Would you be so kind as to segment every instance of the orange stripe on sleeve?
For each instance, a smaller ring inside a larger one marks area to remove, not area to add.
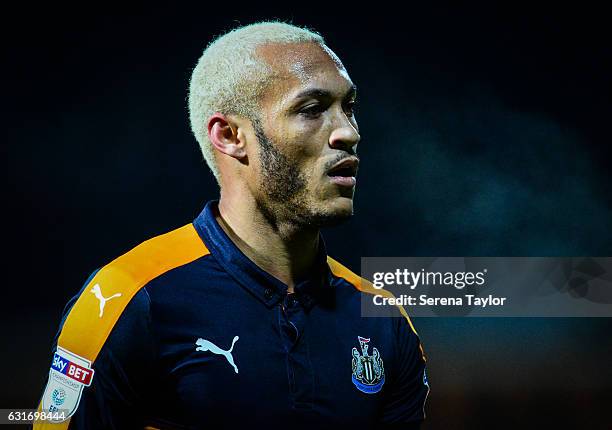
[[[62,328],[58,341],[59,346],[93,363],[103,346],[116,323],[131,300],[138,291],[150,281],[168,271],[191,262],[210,253],[206,247],[192,224],[188,224],[171,232],[149,239],[103,267],[86,286],[69,313]],[[41,422],[34,425],[34,429],[63,429],[68,427],[69,419],[63,423],[55,424]]]
[[[178,229],[146,241],[102,268],[88,284],[68,315],[58,341],[60,346],[90,361],[94,362],[113,327],[134,295],[151,280],[175,268],[188,263],[209,253],[192,224],[189,224]],[[103,309],[100,308],[101,302],[95,295],[95,286],[105,298],[115,297],[106,302]]]
[[[369,294],[378,294],[384,297],[391,298],[395,296],[390,292],[383,289],[375,289],[371,282],[359,276],[335,260],[328,256],[327,261],[331,271],[336,276],[344,279],[360,291]],[[414,333],[414,334],[418,336],[418,334],[405,309],[401,305],[397,305],[400,312],[406,320]],[[419,347],[423,360],[426,361],[426,357],[421,343],[419,340]]]
[[[347,268],[335,260],[328,256],[327,258],[328,264],[333,274],[336,276],[344,279],[352,285],[359,291],[370,294],[378,294],[384,297],[390,298],[394,297],[392,293],[383,289],[375,289],[371,282],[357,275]],[[400,311],[409,324],[413,332],[418,335],[407,313],[403,307],[398,305]]]

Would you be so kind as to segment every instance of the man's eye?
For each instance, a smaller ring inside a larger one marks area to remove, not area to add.
[[[299,114],[309,118],[314,118],[321,114],[323,112],[324,108],[320,105],[316,104],[318,105],[310,105],[300,109]]]

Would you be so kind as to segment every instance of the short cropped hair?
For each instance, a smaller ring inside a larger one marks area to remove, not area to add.
[[[239,27],[213,40],[204,51],[193,71],[190,81],[188,97],[188,104],[191,128],[208,165],[218,182],[220,178],[214,155],[213,147],[208,137],[207,121],[216,111],[225,115],[234,114],[253,119],[258,117],[260,96],[270,79],[272,71],[267,63],[256,55],[256,50],[259,46],[275,43],[289,43],[312,42],[325,46],[321,35],[308,29],[281,22],[267,21]]]

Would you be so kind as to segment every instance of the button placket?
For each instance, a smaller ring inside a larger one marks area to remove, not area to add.
[[[309,359],[308,346],[304,338],[303,332],[306,321],[306,314],[299,297],[295,293],[286,295],[279,303],[279,321],[281,332],[281,336],[285,344],[288,384],[289,382],[289,392],[293,406],[302,409],[310,409],[314,390],[314,381],[312,373],[312,366]]]

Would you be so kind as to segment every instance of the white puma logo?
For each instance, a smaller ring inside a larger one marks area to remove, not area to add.
[[[239,336],[234,336],[230,349],[226,351],[220,348],[211,342],[207,340],[200,338],[194,343],[197,345],[196,351],[209,351],[215,354],[219,355],[223,355],[234,369],[236,374],[238,373],[238,369],[234,362],[233,357],[231,353],[233,349],[235,343],[239,340]]]
[[[117,293],[107,298],[103,297],[99,284],[95,284],[90,291],[90,292],[94,294],[95,296],[99,301],[99,310],[100,308],[99,317],[100,319],[103,315],[103,313],[106,302],[114,298],[119,297],[123,294]]]

